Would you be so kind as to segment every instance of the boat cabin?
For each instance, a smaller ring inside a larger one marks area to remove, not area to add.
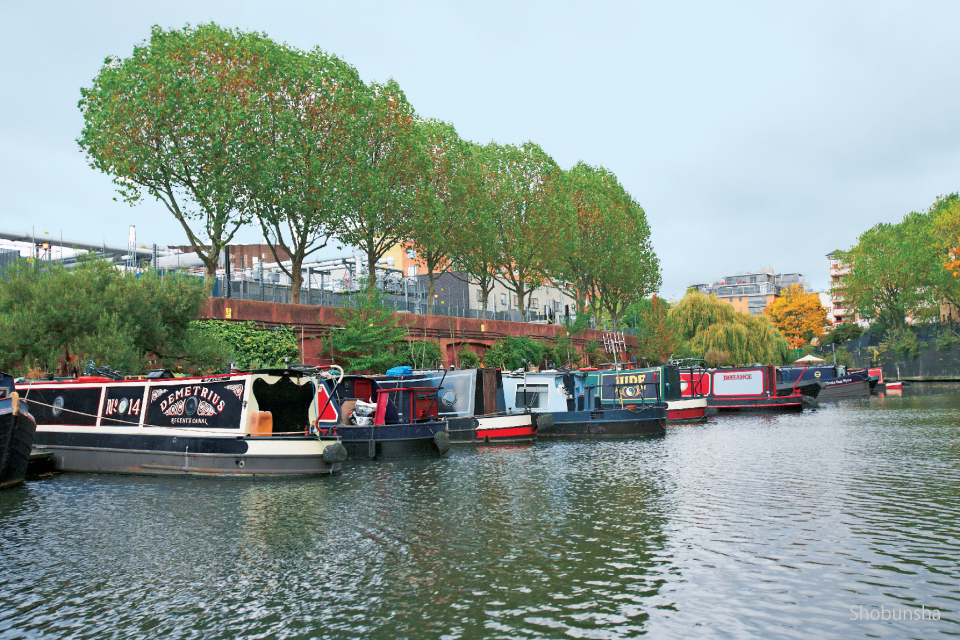
[[[121,380],[90,376],[60,381],[27,381],[19,385],[23,399],[36,419],[39,428],[63,431],[108,429],[113,430],[162,432],[173,429],[186,429],[192,432],[266,436],[273,434],[303,434],[316,420],[320,402],[326,400],[325,391],[309,376],[293,370],[261,370],[220,375],[177,378],[165,371],[155,372],[145,379]]]

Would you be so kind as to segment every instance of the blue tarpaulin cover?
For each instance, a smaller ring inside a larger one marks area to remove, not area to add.
[[[412,367],[408,366],[397,366],[399,367],[394,367],[386,371],[386,375],[391,376],[395,376],[412,375]]]

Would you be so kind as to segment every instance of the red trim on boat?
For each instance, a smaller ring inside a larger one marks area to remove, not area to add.
[[[536,432],[532,426],[523,426],[519,427],[492,429],[477,430],[477,439],[483,439],[488,437],[492,440],[500,438],[520,436],[533,436]]]
[[[668,411],[668,420],[680,420],[700,418],[705,417],[705,407],[700,407],[696,408]]]

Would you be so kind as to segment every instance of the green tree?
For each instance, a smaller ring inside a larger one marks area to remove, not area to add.
[[[529,142],[519,146],[489,144],[493,185],[492,196],[496,212],[494,219],[497,229],[498,258],[497,279],[510,291],[516,294],[518,310],[523,318],[530,296],[549,278],[569,241],[567,237],[571,230],[572,210],[563,172],[552,158],[534,143]]]
[[[299,304],[302,281],[302,265],[306,257],[325,246],[337,223],[337,213],[348,207],[351,201],[345,195],[356,189],[355,160],[364,141],[360,97],[366,90],[356,70],[341,59],[318,50],[303,52],[284,46],[272,46],[257,80],[261,90],[257,98],[246,105],[249,117],[259,122],[258,137],[247,151],[251,161],[246,165],[245,185],[251,206],[280,269],[291,278],[292,303]],[[289,255],[290,265],[284,264],[278,249]]]
[[[293,362],[300,362],[299,333],[293,327],[259,327],[253,322],[229,322],[213,320],[203,320],[194,322],[195,333],[205,342],[228,344],[237,367],[242,370],[278,367],[282,367],[287,359]]]
[[[362,93],[359,112],[362,143],[351,169],[355,173],[355,188],[348,194],[349,204],[337,219],[337,238],[364,251],[367,261],[368,283],[371,288],[376,284],[375,265],[389,250],[410,236],[413,213],[424,197],[423,183],[430,177],[431,161],[417,125],[416,114],[397,83],[391,80],[384,84],[373,83]]]
[[[183,276],[167,275],[162,278],[155,273],[123,274],[107,262],[86,257],[72,270],[57,264],[46,265],[39,270],[23,261],[7,269],[0,283],[0,369],[21,371],[34,364],[47,371],[63,369],[84,371],[89,359],[132,373],[141,373],[153,366],[194,368],[205,372],[221,368],[230,357],[229,347],[220,341],[200,339],[193,322],[198,316],[206,300],[201,281]]]
[[[498,239],[499,230],[497,217],[498,213],[493,195],[496,181],[496,167],[495,154],[491,149],[470,143],[466,143],[467,148],[462,172],[459,177],[460,186],[465,192],[466,215],[454,218],[451,222],[448,240],[452,269],[465,275],[466,282],[475,284],[480,288],[483,313],[488,310],[490,296],[496,283],[500,258]]]
[[[677,349],[677,342],[674,329],[669,319],[670,304],[655,295],[650,298],[643,298],[630,305],[624,315],[624,321],[635,330],[638,343],[636,354],[639,360],[652,364],[663,364],[667,362]]]
[[[862,234],[853,248],[838,255],[840,259],[850,265],[850,272],[842,277],[833,292],[853,308],[864,319],[876,321],[883,327],[901,329],[906,326],[907,317],[920,309],[938,303],[938,295],[934,272],[944,273],[943,258],[937,251],[932,241],[930,217],[925,214],[913,212],[909,214],[898,224],[881,223]]]
[[[581,162],[567,172],[567,186],[573,208],[572,231],[567,237],[568,244],[561,253],[557,262],[560,278],[569,283],[576,297],[578,312],[589,304],[599,325],[601,310],[606,310],[616,329],[630,305],[657,290],[661,282],[659,261],[651,245],[649,228],[644,211],[622,186],[613,173],[602,167],[593,167]]]
[[[442,367],[443,355],[438,342],[431,340],[409,340],[397,346],[396,359],[393,366],[409,366],[415,369],[426,369]]]
[[[508,336],[495,342],[487,351],[484,356],[484,361],[488,366],[492,366],[507,370],[515,370],[523,367],[525,363],[529,366],[536,366],[541,363],[545,352],[544,345],[537,341],[527,337]]]
[[[822,345],[839,344],[859,338],[862,334],[863,330],[856,323],[842,323],[831,327],[818,342]]]
[[[369,287],[365,293],[355,298],[354,306],[343,309],[340,313],[340,320],[343,326],[335,328],[332,335],[333,348],[345,363],[346,372],[369,371],[375,373],[383,373],[397,362],[397,350],[406,335],[406,330],[395,323],[395,314],[384,305],[381,295],[373,287]]]
[[[469,146],[460,139],[452,125],[435,119],[418,122],[419,136],[424,144],[432,165],[422,196],[418,202],[410,219],[411,226],[409,236],[418,258],[426,266],[428,285],[428,312],[433,315],[436,280],[448,270],[456,239],[454,231],[463,227],[463,222],[469,215],[469,184],[465,174],[467,170],[466,162]]]
[[[688,354],[702,359],[711,353],[711,364],[749,365],[754,364],[781,364],[790,361],[790,345],[767,316],[753,316],[735,311],[732,306],[713,296],[708,296],[692,289],[669,311],[669,319],[676,331],[676,340],[685,342]]]
[[[260,138],[257,120],[249,118],[248,104],[260,98],[258,79],[265,58],[275,45],[262,35],[224,29],[212,23],[178,30],[152,29],[150,42],[136,46],[130,58],[109,57],[90,88],[82,88],[80,104],[85,123],[78,141],[92,167],[112,176],[121,198],[134,205],[145,192],[163,203],[183,228],[192,247],[205,265],[205,282],[208,293],[212,288],[222,248],[231,241],[238,230],[250,221],[250,210],[243,196],[243,173],[250,160],[246,153]]]
[[[463,369],[470,369],[479,368],[482,363],[480,356],[465,346],[459,349],[457,353],[458,366]]]

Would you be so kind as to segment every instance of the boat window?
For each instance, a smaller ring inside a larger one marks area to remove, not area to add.
[[[291,432],[297,431],[302,432],[309,423],[309,410],[314,398],[314,385],[309,381],[301,385],[296,384],[289,376],[283,376],[276,382],[272,384],[261,378],[257,378],[253,384],[253,392],[260,411],[270,411],[272,415],[274,433]]]
[[[82,388],[58,388],[36,389],[28,388],[24,396],[28,411],[35,417],[37,425],[62,425],[95,426],[101,398],[102,386]]]
[[[515,402],[515,406],[519,409],[528,408],[539,408],[546,407],[548,402],[547,393],[548,395],[548,385],[526,385],[526,388],[522,384],[517,386]]]

